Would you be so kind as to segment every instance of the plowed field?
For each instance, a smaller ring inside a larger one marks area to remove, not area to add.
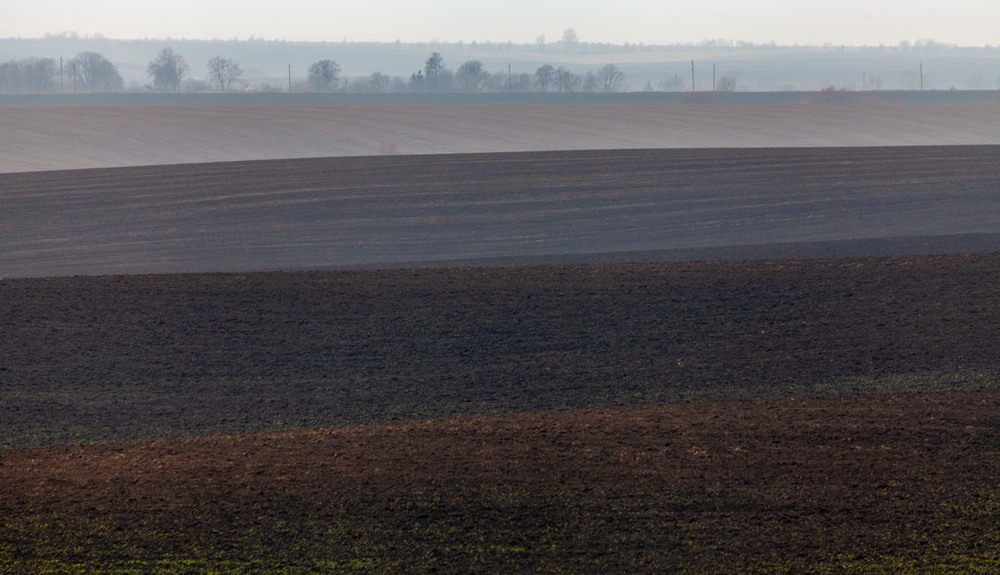
[[[994,254],[760,262],[722,262],[22,279],[0,281],[2,432],[6,445],[0,453],[0,570],[7,572],[638,572],[991,573],[1000,568],[996,477],[1000,460],[1000,256]]]
[[[165,103],[153,95],[135,95],[133,105],[123,105],[119,97],[94,95],[81,105],[62,104],[76,98],[53,98],[44,106],[0,105],[0,172],[10,172],[167,164],[387,154],[437,154],[606,149],[980,145],[1000,145],[1000,100],[991,95],[975,102],[953,101],[947,92],[909,93],[913,102],[885,100],[873,94],[817,94],[785,95],[730,94],[723,102],[678,102],[676,95],[578,95],[568,105],[557,95],[483,96],[370,97],[374,104],[301,104],[298,98],[230,95],[176,95]],[[149,99],[159,105],[141,105]]]
[[[0,277],[272,270],[338,266],[391,265],[458,260],[523,262],[526,257],[582,261],[720,257],[804,257],[909,253],[993,251],[1000,247],[1000,146],[939,147],[705,150],[637,150],[312,159],[9,174],[0,174]]]
[[[911,148],[768,148],[733,150],[644,150],[308,159],[0,174],[0,573],[515,573],[998,573],[1000,568],[1000,175],[995,145]]]
[[[995,392],[710,403],[490,417],[318,431],[5,452],[2,467],[0,562],[6,572],[265,572],[303,573],[412,572],[719,573],[745,572],[836,573],[995,573],[1000,565],[997,555],[998,396]]]

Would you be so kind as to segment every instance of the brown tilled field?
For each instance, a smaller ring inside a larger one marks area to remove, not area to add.
[[[1000,573],[1000,179],[994,146],[958,147],[606,151],[316,159],[0,174],[0,573]]]
[[[467,418],[322,430],[10,451],[3,455],[1,509],[4,516],[0,562],[6,572],[160,572],[363,573],[367,572],[766,573],[997,573],[998,396],[995,391],[809,398],[737,402],[709,402]]]

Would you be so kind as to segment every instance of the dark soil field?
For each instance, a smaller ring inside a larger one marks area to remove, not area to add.
[[[0,282],[0,394],[0,518],[0,572],[533,572],[992,573],[1000,569],[997,480],[1000,458],[1000,254],[735,262],[696,262],[312,272],[6,279]]]

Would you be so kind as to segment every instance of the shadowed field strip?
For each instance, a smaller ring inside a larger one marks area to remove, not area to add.
[[[946,238],[955,238],[976,239],[959,250],[994,250],[1000,227],[1000,165],[996,161],[1000,146],[963,147],[693,150],[638,150],[313,159],[0,174],[0,277],[286,269],[596,254],[909,238]],[[839,255],[835,242],[824,255]]]
[[[664,402],[864,393],[996,390],[1000,382],[1000,254],[759,262],[681,262],[603,265],[332,271],[326,272],[29,278],[0,280],[0,394],[0,447],[239,432],[507,412]]]

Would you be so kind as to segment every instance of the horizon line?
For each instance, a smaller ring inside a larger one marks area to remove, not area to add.
[[[37,41],[58,40],[131,42],[241,43],[329,44],[346,45],[362,45],[455,46],[516,46],[536,48],[558,48],[567,46],[561,40],[547,43],[486,40],[458,40],[454,41],[434,39],[424,40],[353,40],[345,38],[340,40],[313,40],[278,38],[269,38],[253,35],[242,38],[219,38],[155,37],[133,38],[106,36],[100,33],[84,34],[73,32],[46,33],[42,36],[12,36],[0,37],[0,41]],[[901,40],[894,43],[856,44],[826,42],[814,44],[783,44],[773,41],[759,42],[747,40],[716,38],[690,42],[663,43],[627,42],[623,43],[578,41],[574,46],[629,48],[704,48],[734,50],[756,48],[787,49],[877,49],[933,50],[972,49],[1000,49],[1000,44],[967,45],[940,41],[925,38],[913,41]]]

